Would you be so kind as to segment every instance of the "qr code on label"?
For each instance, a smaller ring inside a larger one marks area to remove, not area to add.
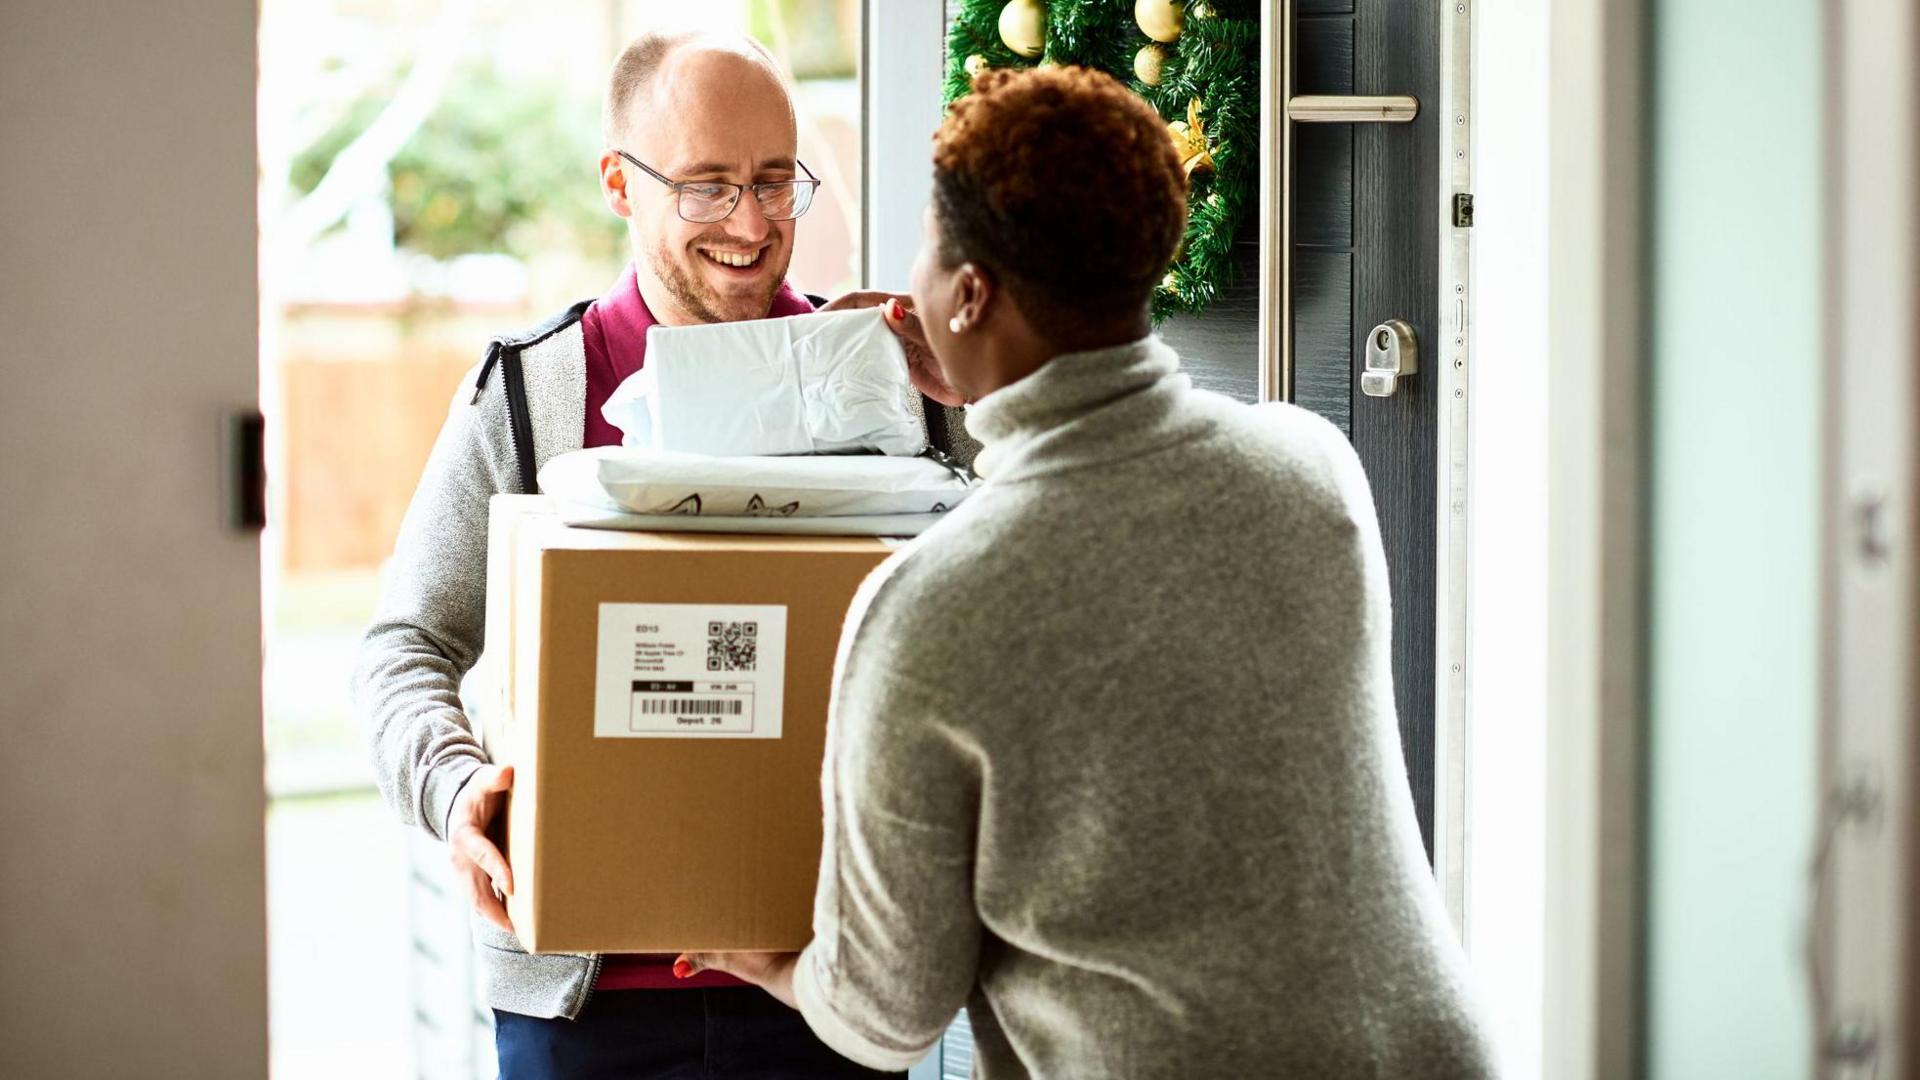
[[[756,671],[758,621],[747,620],[742,621],[710,621],[708,625],[707,666],[708,671]]]

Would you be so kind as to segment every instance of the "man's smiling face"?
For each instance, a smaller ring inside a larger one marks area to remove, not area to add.
[[[761,58],[723,44],[688,43],[667,56],[649,87],[636,94],[627,111],[625,145],[617,146],[672,180],[685,183],[706,181],[742,184],[795,179],[797,175],[795,120],[785,88]],[[686,221],[678,213],[673,189],[623,161],[627,210],[640,291],[655,319],[670,326],[766,317],[790,263],[795,221],[768,221],[752,193],[743,193],[726,219],[705,224]]]

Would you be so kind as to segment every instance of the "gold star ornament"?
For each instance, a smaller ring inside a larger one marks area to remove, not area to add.
[[[1212,158],[1201,112],[1201,100],[1196,97],[1190,101],[1186,121],[1172,121],[1169,125],[1169,130],[1186,175],[1190,180],[1197,174],[1212,174],[1216,168]]]

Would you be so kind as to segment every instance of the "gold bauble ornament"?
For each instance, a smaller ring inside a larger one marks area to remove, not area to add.
[[[1215,168],[1206,133],[1203,119],[1200,114],[1202,102],[1197,97],[1190,100],[1186,121],[1171,121],[1168,127],[1183,168],[1189,180],[1197,174],[1211,174]]]
[[[970,80],[976,80],[990,68],[990,63],[984,55],[978,54],[972,54],[964,61],[964,68]]]
[[[1169,53],[1165,47],[1159,44],[1148,44],[1139,49],[1133,61],[1133,69],[1137,79],[1148,86],[1158,86],[1162,81]]]
[[[1177,279],[1175,273],[1170,270],[1163,278],[1159,288],[1170,293],[1177,291]]]
[[[1217,17],[1217,13],[1211,4],[1205,0],[1201,0],[1194,5],[1190,12],[1193,18],[1200,21],[1208,21]]]
[[[1137,24],[1148,37],[1158,42],[1169,43],[1178,39],[1184,27],[1185,11],[1179,0],[1136,0],[1134,11]]]
[[[1058,60],[1049,55],[1040,62],[1037,66],[1042,69],[1054,69],[1062,66]]]
[[[1016,54],[1029,58],[1038,57],[1044,49],[1046,12],[1041,0],[1010,0],[1000,12],[998,27],[1003,43]]]

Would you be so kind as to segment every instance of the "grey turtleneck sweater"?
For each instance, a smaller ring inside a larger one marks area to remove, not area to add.
[[[855,599],[842,640],[823,782],[826,828],[812,942],[794,972],[800,1010],[828,1045],[870,1066],[902,1069],[920,1058],[963,1002],[969,1007],[982,1077],[1486,1077],[1494,1067],[1418,836],[1394,721],[1386,569],[1367,481],[1348,442],[1328,422],[1289,406],[1249,407],[1191,388],[1171,350],[1152,337],[1128,346],[1063,356],[973,406],[967,426],[984,443],[981,490],[876,571]]]

